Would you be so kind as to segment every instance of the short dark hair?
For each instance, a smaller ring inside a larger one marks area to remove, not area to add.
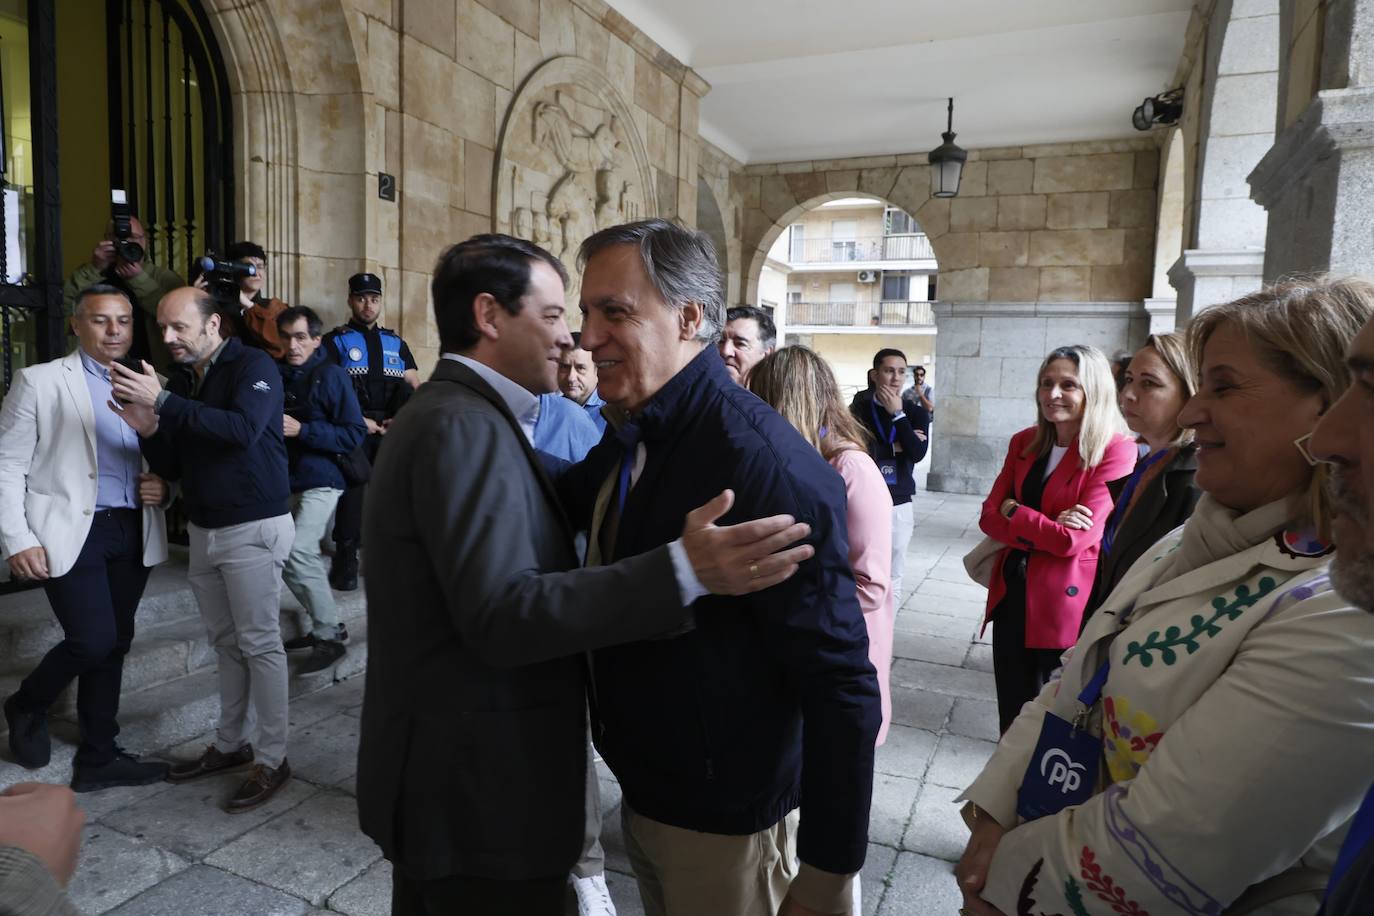
[[[267,262],[267,254],[261,246],[253,242],[244,240],[234,243],[226,250],[225,259],[231,261],[241,261],[251,257]]]
[[[482,293],[490,294],[510,315],[518,314],[522,307],[520,300],[528,293],[532,262],[542,261],[554,269],[566,286],[569,280],[567,272],[560,260],[548,251],[528,241],[501,234],[479,234],[442,252],[435,268],[431,288],[441,350],[448,352],[461,352],[473,346],[480,338],[472,308],[473,300]]]
[[[903,351],[893,348],[883,348],[876,353],[873,359],[873,369],[877,369],[881,367],[883,360],[890,357],[900,357],[906,364],[908,361]]]
[[[288,326],[303,318],[306,320],[308,333],[311,338],[318,338],[322,335],[323,323],[319,315],[312,309],[306,306],[291,306],[280,312],[276,318],[276,323],[279,331],[285,333]]]
[[[133,304],[129,294],[124,290],[109,283],[96,283],[82,289],[76,296],[73,302],[73,310],[71,314],[75,315],[80,311],[85,300],[89,298],[100,296],[117,296],[126,300],[132,308]]]
[[[703,320],[696,339],[706,342],[717,340],[723,328],[725,311],[723,281],[713,241],[705,233],[685,228],[665,219],[653,218],[602,229],[585,240],[579,248],[578,263],[584,267],[599,251],[620,244],[632,245],[637,248],[649,279],[669,307],[677,311],[690,302],[698,303],[703,309]]]
[[[749,305],[733,306],[727,310],[726,324],[735,320],[750,319],[755,320],[758,326],[760,339],[765,349],[772,349],[776,343],[776,326],[770,315],[761,308]]]

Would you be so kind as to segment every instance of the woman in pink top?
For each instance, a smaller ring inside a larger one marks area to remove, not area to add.
[[[815,447],[844,479],[848,503],[847,520],[850,562],[857,586],[858,600],[867,624],[870,659],[877,672],[881,698],[882,720],[876,744],[884,743],[891,717],[889,678],[893,648],[895,617],[891,589],[891,521],[892,503],[889,490],[866,448],[867,433],[841,401],[835,378],[828,364],[812,350],[797,345],[778,349],[755,366],[748,375],[748,388],[768,403]]]

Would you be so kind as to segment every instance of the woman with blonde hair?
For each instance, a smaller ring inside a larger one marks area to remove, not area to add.
[[[1103,525],[1113,501],[1107,484],[1130,473],[1136,454],[1116,404],[1116,387],[1107,358],[1096,347],[1075,345],[1056,349],[1045,358],[1037,375],[1036,396],[1038,422],[1012,437],[1006,460],[983,506],[979,526],[991,539],[1005,545],[993,562],[984,624],[993,623],[993,661],[1001,731],[1005,732],[1025,703],[1034,698],[1058,666],[1061,651],[1073,644],[1092,585]]]
[[[1374,618],[1334,591],[1328,574],[1331,498],[1325,490],[1326,467],[1315,462],[1306,445],[1318,421],[1351,384],[1345,354],[1362,325],[1374,315],[1374,284],[1344,280],[1284,283],[1199,313],[1187,332],[1200,383],[1177,421],[1195,434],[1201,499],[1186,524],[1147,551],[1108,597],[1065,658],[1061,677],[1025,706],[963,798],[972,835],[955,875],[970,916],[1114,913],[1310,916],[1316,912],[1343,837],[1374,772]]]
[[[1081,623],[1083,627],[1129,569],[1146,550],[1189,518],[1202,493],[1193,480],[1197,466],[1192,430],[1179,426],[1179,414],[1196,391],[1194,363],[1182,333],[1150,335],[1143,346],[1130,359],[1123,375],[1119,402],[1127,425],[1136,434],[1141,454],[1130,477],[1108,484],[1115,506],[1106,521],[1095,580]]]
[[[895,614],[890,586],[892,500],[882,476],[867,451],[868,434],[843,404],[833,372],[823,359],[807,347],[791,346],[776,350],[753,367],[748,376],[748,387],[797,429],[841,475],[846,485],[849,557],[857,587],[858,598],[868,630],[870,659],[877,672],[881,698],[882,720],[876,744],[884,743],[891,719],[890,673],[894,635]]]

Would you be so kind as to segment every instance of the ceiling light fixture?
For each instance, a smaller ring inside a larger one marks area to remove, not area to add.
[[[1137,130],[1144,131],[1151,129],[1155,124],[1168,125],[1176,123],[1182,114],[1184,91],[1181,87],[1144,100],[1132,113],[1132,124]]]
[[[953,100],[951,96],[948,100],[948,129],[942,135],[943,143],[928,154],[928,160],[932,167],[932,195],[938,198],[951,198],[956,196],[959,189],[963,167],[967,159],[967,152],[954,143],[955,135],[952,128]]]

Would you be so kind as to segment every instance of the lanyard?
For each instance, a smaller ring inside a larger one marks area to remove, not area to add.
[[[1323,906],[1362,852],[1374,837],[1374,787],[1370,788],[1354,817],[1331,874]]]
[[[1088,683],[1080,693],[1077,701],[1090,710],[1096,703],[1100,697],[1109,673],[1110,661],[1108,658],[1098,669]]]
[[[1139,463],[1127,481],[1117,501],[1117,510],[1112,513],[1104,535],[1102,552],[1104,556],[1110,554],[1120,525],[1126,514],[1135,491],[1147,470],[1171,451],[1167,448]]]
[[[881,435],[883,432],[883,426],[881,422],[875,399],[870,401],[870,408],[874,421],[876,431]],[[895,442],[896,438],[895,420],[892,422],[887,431],[886,435],[887,441],[891,448]],[[895,447],[893,453],[895,457]]]

